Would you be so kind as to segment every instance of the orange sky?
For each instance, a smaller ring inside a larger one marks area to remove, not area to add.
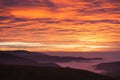
[[[93,51],[120,51],[120,4],[120,0],[0,0],[0,50],[14,50],[21,49],[35,51],[82,51],[86,52]]]

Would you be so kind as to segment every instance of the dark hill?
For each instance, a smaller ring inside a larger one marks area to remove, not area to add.
[[[0,53],[7,53],[17,56],[22,57],[26,59],[30,59],[35,61],[39,63],[43,62],[41,63],[45,62],[50,63],[63,62],[77,61],[82,61],[95,60],[101,60],[101,58],[91,58],[77,57],[65,56],[59,57],[61,56],[53,56],[42,53],[34,52],[25,51],[21,50],[16,50],[18,51],[0,51]]]
[[[32,60],[28,59],[27,59],[20,57],[7,53],[0,53],[0,64],[38,64],[38,63]]]
[[[110,76],[116,78],[120,79],[120,61],[116,62],[112,62],[106,63],[100,63],[100,64],[93,66],[96,68],[94,69],[102,70],[104,72],[102,74]]]
[[[54,63],[39,63],[31,59],[26,58],[18,56],[11,54],[8,52],[0,52],[0,64],[9,64],[22,65],[26,65],[37,66],[41,66],[45,67],[43,66],[48,67],[46,66],[51,67],[60,67],[60,66]]]
[[[45,67],[40,67],[30,66],[26,66],[10,65],[0,65],[0,80],[114,80],[116,79],[112,79],[112,78],[101,75],[94,73],[88,71],[75,69],[67,68],[61,68]]]

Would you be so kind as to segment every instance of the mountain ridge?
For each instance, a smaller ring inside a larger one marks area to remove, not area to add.
[[[38,66],[43,66],[56,67],[61,67],[57,64],[53,63],[39,63],[31,59],[27,58],[14,55],[7,52],[0,52],[0,64],[10,64],[21,65],[25,65]]]
[[[78,57],[64,56],[59,57],[61,56],[53,56],[42,53],[36,52],[31,52],[22,50],[18,50],[16,51],[0,51],[0,53],[8,53],[18,56],[29,59],[33,60],[39,63],[44,62],[53,63],[57,63],[57,62],[61,63],[75,61],[79,62],[83,61],[96,60],[100,60],[103,58],[90,58]]]

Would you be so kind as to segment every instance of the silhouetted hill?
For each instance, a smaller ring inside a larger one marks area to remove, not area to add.
[[[100,60],[103,58],[90,58],[76,57],[65,56],[67,57],[63,56],[64,57],[55,56],[51,56],[46,54],[35,52],[31,52],[20,50],[16,50],[18,51],[0,51],[0,53],[7,53],[15,55],[21,57],[28,59],[30,59],[40,63],[43,62],[41,63],[45,62],[50,63],[63,62],[77,61],[82,61],[95,60]]]
[[[32,60],[23,58],[18,56],[13,55],[8,53],[0,53],[0,64],[33,64],[37,63],[38,65],[38,63]]]
[[[0,65],[0,80],[116,80],[99,74],[98,74],[83,70],[74,69],[68,68],[61,68],[45,67],[40,67],[30,66],[26,66],[10,65]]]
[[[43,66],[48,67],[46,66],[53,67],[60,67],[60,66],[54,63],[39,63],[33,60],[26,58],[25,58],[11,54],[8,52],[0,52],[0,64],[11,64],[22,65],[26,65],[39,66]]]
[[[97,65],[93,66],[96,67],[94,68],[100,70],[104,70],[103,74],[113,77],[120,79],[120,62],[112,62],[108,63],[101,63]]]

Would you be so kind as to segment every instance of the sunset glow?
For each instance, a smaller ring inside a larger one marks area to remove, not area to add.
[[[17,50],[22,49],[32,51],[77,51],[81,52],[100,51],[120,51],[120,4],[119,6],[120,1],[118,0],[0,0],[0,50]]]

